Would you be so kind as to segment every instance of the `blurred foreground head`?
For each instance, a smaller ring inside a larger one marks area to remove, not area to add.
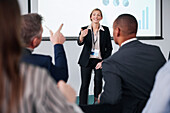
[[[20,34],[20,24],[21,20],[20,11],[19,5],[17,0],[0,0],[0,93],[0,112],[3,113],[8,113],[12,112],[15,113],[15,110],[17,113],[17,109],[20,97],[21,87],[21,79],[19,75],[19,60],[21,51]]]

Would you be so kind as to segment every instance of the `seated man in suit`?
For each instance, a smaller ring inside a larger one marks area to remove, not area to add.
[[[163,66],[166,61],[159,47],[142,43],[136,39],[137,30],[138,26],[137,21],[135,17],[129,14],[122,14],[114,21],[113,26],[113,35],[115,43],[119,45],[120,46],[119,50],[110,57],[103,62],[103,75],[105,83],[104,87],[104,91],[101,95],[100,100],[101,103],[114,104],[120,103],[122,108],[122,113],[141,113],[142,110],[146,103],[148,99],[154,83],[156,72]]]
[[[102,66],[102,72],[105,83],[103,93],[99,96],[100,104],[93,107],[91,106],[86,107],[82,107],[83,110],[88,113],[88,111],[92,112],[97,112],[102,109],[102,104],[107,105],[105,104],[116,105],[112,108],[118,108],[115,106],[119,105],[119,109],[115,110],[113,110],[113,113],[141,113],[142,110],[146,103],[148,99],[154,83],[155,77],[156,74],[160,67],[162,67],[166,61],[159,47],[142,43],[136,39],[137,29],[138,28],[137,21],[135,17],[129,14],[122,14],[114,21],[113,28],[113,35],[115,43],[119,45],[120,47],[118,51],[111,56],[104,60]]]
[[[68,79],[68,72],[67,61],[64,49],[63,44],[65,41],[65,40],[64,36],[61,36],[60,39],[55,40],[54,41],[52,37],[53,35],[52,31],[50,30],[51,35],[50,40],[53,44],[54,46],[54,50],[55,66],[52,62],[52,60],[51,56],[44,55],[38,54],[34,54],[32,53],[35,48],[39,45],[42,39],[42,34],[43,30],[42,25],[42,17],[38,14],[33,13],[31,14],[27,14],[22,16],[22,24],[21,29],[22,27],[21,34],[21,38],[25,47],[24,47],[22,56],[21,61],[24,62],[29,63],[40,66],[45,68],[49,71],[51,75],[55,80],[57,82],[60,80],[64,80],[66,83]],[[62,27],[61,25],[60,30]]]

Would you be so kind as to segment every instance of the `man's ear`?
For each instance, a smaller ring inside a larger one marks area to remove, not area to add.
[[[37,47],[40,43],[41,42],[39,38],[37,37],[35,37],[32,42],[32,44],[33,48]]]
[[[116,37],[119,37],[120,35],[120,28],[118,27],[115,29]]]

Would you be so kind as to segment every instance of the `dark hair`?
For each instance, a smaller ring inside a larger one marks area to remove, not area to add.
[[[122,14],[121,16],[120,14],[114,22],[114,27],[120,26],[119,27],[123,29],[121,30],[125,33],[124,34],[128,35],[129,34],[135,33],[136,35],[137,32],[138,24],[136,19],[133,15],[129,14]]]
[[[102,11],[100,9],[96,8],[91,12],[90,17],[90,19],[92,22],[91,17],[94,11],[99,11],[101,14],[102,19],[103,18]]]
[[[21,19],[19,5],[17,0],[0,0],[0,112],[6,111],[4,112],[8,113],[12,113],[11,112],[15,113],[16,108],[18,108],[22,90],[21,78],[19,70],[19,62],[21,50],[20,35],[20,25]],[[3,108],[5,107],[3,106],[6,101],[6,106],[8,106],[7,108]]]
[[[40,38],[42,33],[41,29],[42,21],[42,16],[36,13],[32,13],[24,15],[23,14],[22,19],[21,32],[21,36],[22,40],[25,45],[26,46],[30,46],[31,42],[35,36],[39,38]]]

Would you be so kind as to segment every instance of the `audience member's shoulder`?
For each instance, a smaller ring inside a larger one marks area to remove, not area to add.
[[[52,57],[48,55],[32,54],[30,55],[25,55],[21,57],[21,62],[31,62],[29,63],[33,62],[34,64],[34,61],[37,62],[41,61],[46,62],[51,62],[52,61]]]
[[[151,44],[143,43],[141,43],[147,47],[150,47],[159,49],[159,46]]]
[[[169,66],[170,66],[170,60],[168,61],[167,61],[166,65]],[[170,70],[170,69],[169,68],[169,70]]]
[[[105,59],[105,61],[110,62],[115,61],[116,62],[123,57],[122,56],[122,55],[119,54],[119,51],[116,52],[112,55]]]
[[[52,57],[48,55],[36,54],[32,54],[33,57],[36,57],[46,59],[52,59]]]
[[[36,90],[38,89],[42,89],[40,90],[44,89],[43,90],[47,88],[50,84],[51,87],[51,85],[55,86],[56,84],[55,85],[55,81],[50,75],[50,74],[47,69],[37,66],[30,64],[25,63],[21,63],[20,66],[20,71],[21,75],[23,78],[26,90],[25,88],[26,91],[27,89],[27,94],[34,93],[36,93],[36,94],[37,96],[40,94],[37,94],[38,93],[42,93],[39,91]]]
[[[45,70],[47,69],[36,65],[25,62],[21,62],[20,65],[21,72],[22,70],[26,70],[29,68],[31,70]],[[30,70],[28,70],[28,71],[29,71]]]
[[[169,84],[170,74],[170,61],[169,61],[165,63],[164,66],[161,67],[158,72],[156,78],[157,80],[168,81]]]
[[[29,77],[34,76],[39,76],[43,77],[43,74],[45,76],[49,74],[48,70],[45,68],[41,67],[31,64],[23,62],[21,63],[20,64],[20,70],[22,75],[25,76],[31,76]]]
[[[167,61],[161,69],[163,70],[164,69],[170,72],[170,60],[168,61]]]

